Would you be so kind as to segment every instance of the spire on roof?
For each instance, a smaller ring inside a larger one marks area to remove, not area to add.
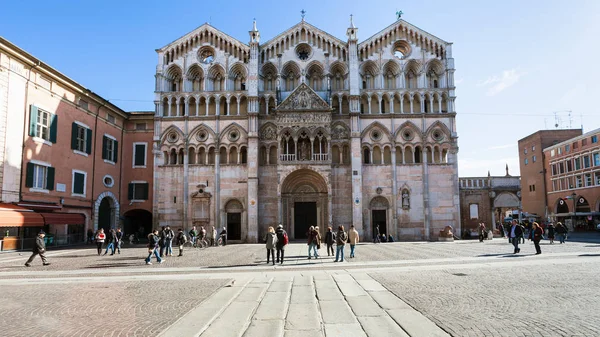
[[[506,176],[510,176],[509,171],[508,164],[506,164]]]
[[[253,22],[253,27],[252,31],[253,31],[255,32],[259,30],[257,30],[256,20],[254,17]]]
[[[356,28],[353,22],[353,14],[351,14],[350,17],[350,28]]]

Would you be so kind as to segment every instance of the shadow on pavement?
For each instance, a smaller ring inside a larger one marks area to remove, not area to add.
[[[600,256],[600,253],[596,254],[581,254],[578,256],[583,257],[595,257]]]
[[[143,265],[143,260],[142,258],[141,263],[124,263],[106,264],[102,264],[87,266],[84,268],[89,269],[96,269],[109,268],[113,268],[118,267],[116,268],[128,267],[139,266]]]
[[[507,253],[499,253],[497,254],[483,254],[475,256],[477,257],[487,257],[500,256],[504,256],[509,254]]]

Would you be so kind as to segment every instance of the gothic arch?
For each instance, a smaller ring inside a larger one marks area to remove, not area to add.
[[[174,63],[173,63],[166,69],[165,74],[168,79],[173,80],[181,79],[182,77],[183,72],[182,68],[178,65]]]
[[[99,214],[100,206],[103,199],[107,196],[112,202],[112,206],[114,210],[113,222],[116,227],[119,223],[120,205],[116,197],[113,193],[109,191],[105,191],[99,195],[94,204],[94,230],[98,230]]]
[[[438,120],[439,121],[435,121],[432,125],[428,127],[425,133],[427,139],[428,137],[428,140],[431,136],[431,133],[437,128],[441,129],[442,131],[446,136],[446,140],[449,140],[451,136],[451,133],[448,127],[443,123]]]
[[[399,126],[395,132],[394,138],[397,143],[418,142],[421,140],[422,135],[419,127],[417,127],[414,123],[410,121],[405,122]],[[401,134],[407,129],[413,132],[413,139],[409,140],[404,139]]]
[[[233,78],[237,75],[243,77],[243,78],[247,78],[248,74],[248,70],[244,64],[240,62],[235,62],[229,69],[229,76]]]
[[[520,203],[519,199],[516,194],[508,192],[502,192],[494,199],[493,204],[495,208],[518,208]]]
[[[360,68],[360,74],[364,76],[364,75],[369,74],[372,76],[375,76],[379,74],[379,68],[375,62],[371,60],[366,60],[368,61],[363,62]]]
[[[275,65],[271,62],[269,61],[270,62],[266,62],[261,68],[261,73],[264,77],[265,76],[268,74],[275,76],[277,75],[277,69]]]
[[[224,210],[228,213],[237,212],[241,213],[241,212],[245,211],[244,203],[243,203],[236,198],[232,198],[227,200],[224,204],[225,205]]]
[[[385,210],[389,209],[390,205],[389,200],[385,197],[379,195],[372,198],[369,204],[369,208],[373,210],[373,209],[378,210]]]
[[[188,137],[188,142],[193,143],[191,142],[195,142],[195,138],[199,131],[201,130],[205,130],[209,135],[209,136],[205,142],[207,142],[211,138],[216,141],[216,135],[214,131],[213,131],[211,127],[203,123],[201,123],[192,129]]]
[[[177,143],[184,139],[184,135],[182,131],[178,127],[174,125],[170,125],[170,126],[166,128],[163,132],[161,136],[161,144],[165,145],[167,136],[172,132],[176,132],[178,135],[178,140],[174,143]]]
[[[238,139],[237,142],[244,142],[246,138],[247,134],[246,130],[240,125],[238,123],[234,122],[224,128],[221,132],[219,141],[222,142],[226,139],[227,136],[230,131],[235,129],[239,131],[240,134]]]
[[[334,61],[330,66],[329,73],[334,76],[339,73],[344,79],[348,73],[348,69],[345,63],[344,63],[340,61]]]
[[[278,195],[285,193],[289,193],[295,190],[297,186],[309,184],[313,186],[317,192],[331,194],[331,184],[328,184],[329,179],[310,167],[307,167],[290,172],[282,176],[280,180],[284,183],[278,184]]]
[[[366,127],[361,133],[361,139],[365,139],[368,135],[371,130],[375,128],[377,128],[381,130],[388,139],[388,141],[391,141],[391,135],[387,127],[377,121],[375,121]],[[383,140],[382,138],[382,142],[385,143]]]

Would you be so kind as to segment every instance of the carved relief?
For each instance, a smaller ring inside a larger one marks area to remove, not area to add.
[[[276,119],[277,123],[296,124],[312,124],[319,123],[317,124],[330,123],[331,121],[331,116],[327,113],[286,113],[282,114],[278,114]]]
[[[278,110],[329,110],[331,109],[328,104],[309,87],[303,82],[294,92],[279,105]]]
[[[260,139],[263,140],[275,140],[276,138],[276,131],[274,127],[270,125],[263,128],[260,133]]]
[[[332,131],[332,139],[339,139],[339,140],[343,139],[347,139],[349,136],[349,132],[347,128],[339,124],[335,126]]]

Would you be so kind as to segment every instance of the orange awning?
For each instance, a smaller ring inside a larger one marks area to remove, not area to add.
[[[0,227],[40,227],[44,226],[44,220],[40,214],[36,213],[31,210],[18,206],[12,204],[8,204],[2,203],[0,206]]]
[[[76,225],[81,224],[81,225],[85,224],[85,217],[83,214],[75,213],[39,213],[43,218],[45,224],[50,225],[48,224],[56,225],[71,224]]]

